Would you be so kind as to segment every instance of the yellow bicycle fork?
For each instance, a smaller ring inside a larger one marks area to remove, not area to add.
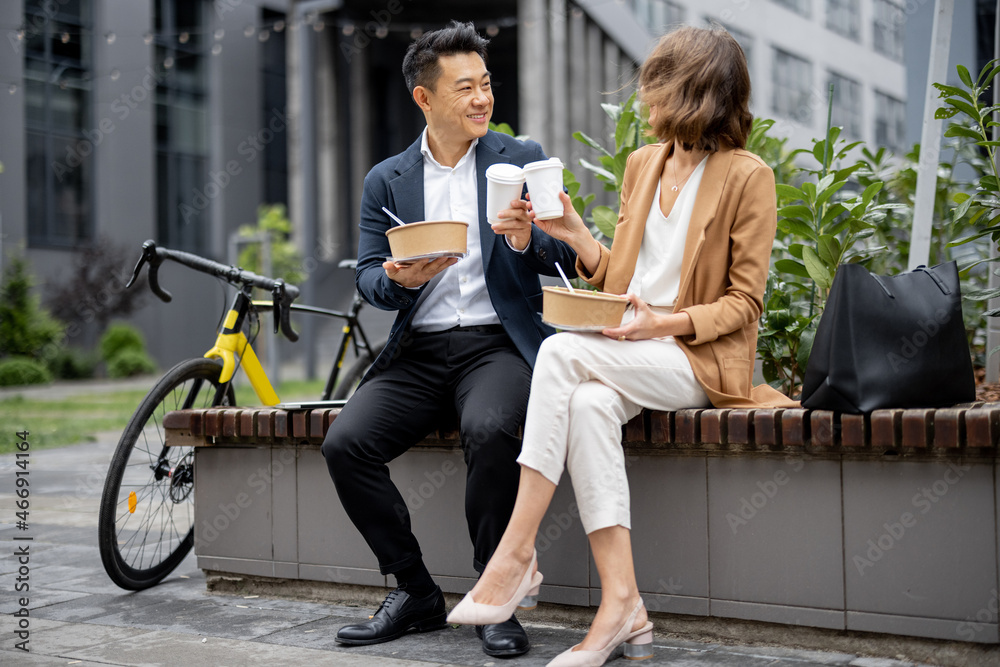
[[[218,335],[214,346],[204,354],[205,358],[217,358],[222,360],[223,366],[220,376],[220,382],[224,383],[231,380],[235,372],[237,357],[251,384],[261,404],[270,406],[279,403],[279,399],[257,356],[244,333],[236,329],[239,313],[234,309],[228,312],[222,331]]]

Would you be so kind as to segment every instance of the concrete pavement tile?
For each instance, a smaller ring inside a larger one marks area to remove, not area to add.
[[[916,667],[912,662],[883,658],[860,657],[855,659],[849,663],[850,667]]]
[[[187,667],[272,667],[276,665],[297,665],[351,667],[425,667],[430,663],[405,658],[391,659],[380,657],[374,660],[364,656],[352,656],[305,648],[281,646],[211,637],[206,638],[185,634],[162,631],[155,631],[122,641],[104,644],[72,652],[72,658],[117,665],[170,666],[183,665]]]
[[[22,652],[17,650],[12,651],[4,650],[0,650],[0,665],[15,665],[29,667],[47,667],[64,666],[71,664],[75,667],[107,667],[107,663],[71,660],[66,658],[48,656]]]
[[[0,530],[0,541],[11,542],[14,535],[32,537],[35,544],[79,545],[97,547],[97,529],[95,520],[91,526],[64,526],[53,524],[32,523],[27,533],[13,528],[6,530]]]
[[[216,603],[210,599],[191,601],[173,601],[150,605],[138,605],[133,608],[82,619],[93,623],[150,630],[164,630],[176,633],[197,634],[215,637],[249,640],[284,629],[301,625],[321,618],[324,614],[300,614],[279,611],[246,609]]]
[[[82,592],[41,589],[37,590],[33,588],[25,596],[29,601],[28,607],[34,616],[35,612],[51,605],[55,605],[89,596]],[[10,614],[20,609],[19,600],[22,594],[14,592],[10,597],[5,595],[0,605],[0,614]],[[13,591],[13,586],[1,586],[0,590]]]
[[[761,647],[718,647],[717,652],[721,654],[729,654],[737,656],[745,656],[764,657],[773,659],[800,660],[819,665],[849,666],[857,656],[849,654],[804,650],[781,647],[765,646]]]
[[[146,596],[124,593],[120,595],[84,595],[80,598],[61,603],[49,605],[37,611],[36,615],[42,618],[71,622],[81,622],[100,617],[106,617],[113,614],[122,614],[127,615],[141,610],[145,613],[156,614],[156,609],[172,601]],[[120,623],[113,625],[127,625]]]
[[[66,563],[91,564],[100,563],[100,555],[96,546],[82,546],[59,544],[40,544],[30,543],[31,566],[36,567],[59,565],[65,565]]]
[[[33,629],[31,635],[31,648],[33,653],[55,656],[63,656],[78,650],[107,643],[125,641],[149,632],[141,629],[115,627],[90,624],[60,624],[62,626],[43,630]]]

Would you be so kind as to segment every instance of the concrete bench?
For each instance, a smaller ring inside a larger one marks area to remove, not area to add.
[[[632,540],[640,588],[650,611],[986,643],[998,643],[998,553],[1000,403],[932,410],[885,410],[862,416],[803,410],[685,410],[669,413],[646,411],[623,428],[633,508]],[[208,572],[384,587],[390,584],[343,510],[318,448],[338,409],[287,412],[270,408],[174,411],[163,419],[169,445],[196,445],[195,546],[199,566]],[[465,474],[456,431],[439,430],[389,466],[405,500],[428,567],[446,592],[465,593],[476,579],[464,515]],[[601,592],[568,482],[560,485],[537,539],[540,569],[546,576],[540,600],[568,605],[598,605]]]

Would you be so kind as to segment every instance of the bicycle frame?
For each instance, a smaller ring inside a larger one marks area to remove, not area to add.
[[[205,353],[203,357],[222,359],[223,365],[219,380],[224,384],[230,382],[235,374],[237,357],[250,382],[258,398],[264,405],[271,406],[279,403],[279,399],[257,356],[242,329],[248,311],[253,303],[249,294],[241,290],[236,295],[219,332],[214,346]]]
[[[364,300],[359,295],[355,294],[350,308],[347,312],[291,303],[290,310],[339,318],[345,320],[342,330],[342,335],[338,348],[337,356],[327,380],[321,400],[330,400],[349,347],[353,341],[356,356],[360,356],[362,350],[371,350],[371,346],[366,335],[358,322],[358,314],[364,305]],[[252,305],[269,308],[273,305],[271,301],[254,300]]]

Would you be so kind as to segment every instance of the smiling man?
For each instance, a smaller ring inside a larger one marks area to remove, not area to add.
[[[520,430],[525,416],[532,368],[541,341],[553,331],[541,322],[540,274],[556,276],[555,262],[571,272],[576,257],[569,246],[546,235],[532,223],[526,202],[516,199],[492,226],[486,221],[486,168],[497,163],[523,164],[547,158],[538,143],[520,141],[487,129],[494,105],[491,78],[486,62],[486,42],[470,24],[452,23],[448,28],[426,33],[409,47],[402,68],[407,85],[428,127],[407,150],[375,166],[364,179],[356,285],[369,304],[398,313],[384,351],[329,430],[322,449],[343,507],[378,559],[381,573],[394,575],[398,584],[368,622],[340,627],[336,640],[346,644],[370,644],[394,640],[410,630],[427,631],[445,627],[445,599],[425,565],[404,498],[391,480],[386,465],[440,426],[458,422],[466,466],[465,512],[473,548],[473,568],[482,573],[511,516],[519,477]],[[467,257],[432,257],[405,262],[387,261],[389,220],[382,206],[405,221],[454,220],[469,222]],[[475,628],[486,654],[511,657],[528,651],[529,641],[513,615],[507,622]]]

